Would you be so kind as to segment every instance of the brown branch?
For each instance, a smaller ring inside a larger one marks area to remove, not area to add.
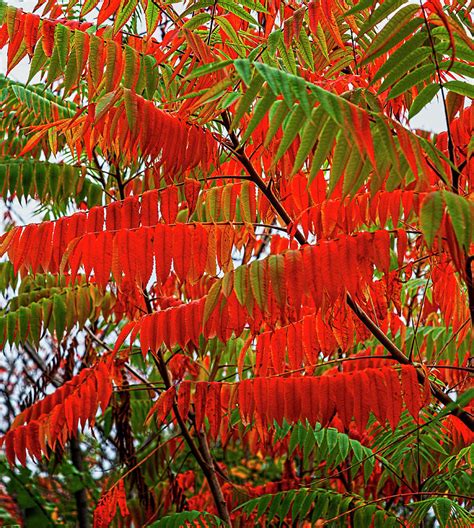
[[[73,465],[80,474],[80,478],[83,485],[82,488],[74,492],[76,506],[77,518],[79,528],[89,528],[90,524],[89,520],[89,516],[87,496],[87,491],[82,478],[84,471],[84,460],[80,445],[79,434],[77,437],[71,436],[69,443],[71,460]],[[69,349],[69,350],[66,362],[64,381],[67,381],[73,377],[72,365],[74,348]],[[53,379],[53,383],[57,388],[59,385]]]
[[[230,128],[230,119],[225,111],[222,115],[224,123],[229,135],[234,153],[248,173],[250,178],[267,198],[270,202],[274,209],[286,225],[292,225],[293,221],[271,189],[265,183],[259,175],[246,155],[243,148],[239,146],[239,140]],[[362,309],[352,298],[348,293],[346,299],[347,304],[359,319],[387,350],[394,359],[402,364],[409,365],[414,365],[405,355],[388,337],[381,329]],[[449,405],[454,406],[451,413],[457,417],[468,427],[474,431],[474,419],[471,414],[465,411],[454,403],[452,399],[435,385],[430,382],[430,387],[433,394],[438,401],[445,405]],[[308,243],[303,234],[296,227],[295,232],[295,238],[302,246]],[[419,368],[417,368],[418,381],[422,384],[425,382],[425,373]],[[473,291],[473,304],[474,302],[474,289]]]
[[[395,360],[404,365],[414,365],[409,359],[388,337],[372,320],[356,302],[352,299],[350,295],[347,295],[347,303],[355,314],[367,328],[379,341],[387,350]],[[435,385],[430,382],[430,387],[432,393],[438,401],[445,405],[455,405],[451,413],[457,417],[474,432],[474,419],[471,414],[456,405],[452,399]],[[417,372],[418,380],[422,385],[425,381],[426,376],[421,368],[417,368]]]
[[[444,89],[439,62],[436,53],[435,46],[432,34],[426,14],[425,8],[421,0],[420,1],[420,6],[422,11],[424,22],[428,35],[432,52],[432,57],[435,65],[443,106],[447,129],[448,149],[449,158],[451,162],[452,185],[451,186],[454,193],[459,193],[459,186],[460,172],[455,162],[454,148],[454,144],[450,127],[449,117]],[[454,54],[452,59],[454,62]]]
[[[78,527],[82,528],[89,528],[90,524],[89,520],[86,488],[84,487],[74,492],[76,504]],[[82,474],[84,470],[83,457],[79,441],[74,437],[72,437],[69,442],[70,446],[70,450],[71,460],[75,468]]]
[[[205,437],[203,432],[197,432],[200,446],[200,450],[197,448],[185,423],[179,412],[177,403],[174,401],[172,406],[173,412],[180,427],[183,436],[197,462],[201,468],[208,483],[217,509],[221,518],[230,526],[232,526],[230,515],[219,481],[218,481],[216,468]],[[152,353],[153,358],[168,390],[172,385],[164,360],[160,349],[156,355]]]
[[[177,402],[173,400],[172,409],[182,434],[190,450],[201,469],[209,485],[219,515],[227,525],[232,526],[230,515],[219,481],[218,481],[216,468],[206,440],[204,442],[198,435],[201,451],[197,448],[189,431],[182,417],[179,412]],[[152,352],[152,356],[165,385],[166,389],[170,389],[172,385],[169,374],[160,348],[156,354]],[[145,292],[143,296],[147,309],[148,313],[152,313],[152,306],[148,296]]]
[[[230,120],[227,113],[225,111],[222,115],[224,124],[228,132],[232,144],[232,148],[237,158],[248,173],[250,180],[256,185],[269,201],[275,211],[280,217],[283,222],[288,226],[293,223],[291,218],[277,197],[273,193],[254,168],[252,163],[245,153],[244,148],[239,146],[239,141],[234,132],[230,130]],[[307,242],[303,234],[296,228],[295,235],[296,240],[302,245],[306,244]]]

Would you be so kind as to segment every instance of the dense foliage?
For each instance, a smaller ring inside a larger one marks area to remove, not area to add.
[[[474,51],[469,1],[207,0],[180,2],[168,0],[40,0],[34,14],[0,3],[0,45],[7,54],[8,70],[0,79],[0,187],[4,213],[4,233],[0,240],[0,289],[4,301],[0,315],[0,396],[1,400],[0,515],[2,525],[41,526],[355,526],[473,526],[471,509],[474,418],[470,409],[474,331],[474,185],[472,84]],[[428,107],[442,114],[446,130],[437,134],[412,128],[409,121]],[[17,65],[29,71],[27,82],[14,81]]]

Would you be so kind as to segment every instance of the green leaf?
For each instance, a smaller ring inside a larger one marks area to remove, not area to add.
[[[256,98],[264,82],[262,76],[257,73],[250,82],[246,91],[241,98],[235,112],[233,120],[231,124],[231,129],[235,129],[242,118]]]
[[[63,336],[66,325],[66,305],[64,301],[64,297],[57,294],[53,296],[53,314],[54,318],[56,335],[59,342],[61,341]]]
[[[373,6],[373,0],[360,0],[355,6],[348,10],[345,14],[345,16],[352,15],[361,11],[368,8]]]
[[[232,25],[226,17],[222,16],[215,17],[215,21],[226,35],[229,37],[227,44],[233,48],[240,57],[245,57],[246,53],[246,48],[243,43],[239,36]]]
[[[421,228],[428,246],[431,247],[436,236],[441,226],[443,216],[444,204],[443,196],[440,191],[436,191],[429,194],[425,199],[422,204],[420,215]]]
[[[370,46],[367,50],[361,63],[363,65],[376,58],[390,48],[394,46],[415,30],[422,22],[422,19],[413,19],[414,14],[419,10],[419,6],[415,4],[409,4],[398,11],[387,22],[380,31],[378,31]]]
[[[315,66],[314,63],[313,52],[311,48],[311,43],[308,36],[307,32],[303,25],[300,30],[299,37],[297,42],[298,50],[311,71],[313,71]]]
[[[327,492],[322,493],[316,498],[312,516],[311,521],[314,522],[319,519],[325,518],[328,508],[330,500],[330,494]]]
[[[311,91],[315,94],[321,105],[335,122],[340,125],[343,125],[343,118],[341,110],[342,105],[348,105],[347,101],[336,95],[317,86],[311,85]]]
[[[424,32],[420,31],[414,35],[400,46],[399,48],[392,52],[388,58],[381,66],[374,76],[371,84],[372,84],[381,78],[385,76],[395,67],[408,55],[424,43],[428,37]]]
[[[418,95],[413,102],[410,108],[409,113],[409,119],[413,118],[417,114],[433,99],[440,89],[439,84],[429,84],[420,91]]]
[[[294,106],[293,110],[292,110],[284,127],[283,136],[280,142],[279,147],[272,161],[274,167],[277,163],[290,147],[304,123],[304,112],[301,104],[299,104]]]
[[[63,87],[65,93],[69,93],[74,85],[77,81],[79,72],[78,71],[77,62],[75,53],[71,53],[68,60],[65,73],[64,85]]]
[[[273,499],[272,495],[266,495],[262,497],[261,496],[261,500],[259,500],[257,514],[257,518],[261,517],[264,513],[269,505],[271,500]],[[255,508],[251,508],[253,509],[249,511],[251,511]]]
[[[459,244],[468,250],[472,241],[474,218],[474,204],[473,204],[461,196],[445,190],[443,193],[449,215],[451,219],[456,237]]]
[[[238,3],[233,0],[219,0],[219,6],[228,11],[232,13],[243,20],[255,25],[258,26],[258,23],[253,16],[249,13],[242,7],[238,5]]]
[[[359,33],[360,37],[366,33],[384,19],[388,17],[388,15],[397,9],[402,5],[406,3],[407,0],[386,0],[385,2],[380,2],[378,7],[372,12],[370,14],[367,20],[363,24],[360,29]],[[368,6],[366,1],[363,0],[352,9],[356,9],[360,5],[361,9],[373,6],[374,2],[372,1]]]
[[[36,45],[34,51],[33,56],[30,63],[29,73],[27,83],[30,83],[33,78],[44,66],[47,60],[47,57],[45,53],[42,45]]]
[[[285,45],[284,39],[280,39],[277,46],[278,51],[285,70],[289,71],[292,75],[297,76],[297,67],[296,58],[294,54],[291,46]]]
[[[373,471],[375,463],[375,456],[367,459],[364,463],[364,482],[367,483],[369,478]]]
[[[118,12],[116,13],[113,28],[114,35],[122,28],[132,15],[136,8],[138,4],[138,0],[122,0]]]
[[[259,260],[253,262],[250,266],[250,284],[256,301],[261,310],[263,311],[266,309],[267,301],[267,283],[265,279],[265,261]]]
[[[407,55],[404,59],[397,63],[395,67],[386,75],[384,80],[378,91],[379,94],[386,90],[396,82],[400,80],[402,76],[417,66],[421,62],[429,56],[430,56],[432,52],[431,48],[425,46],[416,49]]]
[[[54,49],[58,51],[58,59],[61,70],[65,70],[67,58],[69,50],[70,29],[62,24],[57,24],[55,29],[54,42]]]
[[[343,133],[341,132],[338,137],[332,160],[329,183],[327,193],[328,198],[329,198],[337,185],[348,163],[350,156],[358,149],[351,149],[350,146]],[[354,155],[357,156],[358,152]]]
[[[95,8],[99,2],[99,0],[86,0],[84,3],[80,12],[80,16],[83,17]]]
[[[309,184],[311,184],[322,165],[327,158],[333,147],[334,140],[338,132],[338,128],[333,121],[328,118],[324,119],[323,127],[319,136],[317,146],[313,158],[310,171]]]
[[[370,528],[372,521],[373,514],[376,508],[375,504],[364,506],[355,511],[354,516],[354,526],[362,528]]]
[[[449,90],[456,93],[467,97],[474,100],[474,84],[458,80],[448,81],[443,85]]]
[[[125,64],[123,78],[123,86],[129,89],[133,89],[137,72],[138,57],[138,53],[131,47],[125,44],[124,51],[124,58]]]
[[[242,221],[250,223],[255,222],[255,219],[252,215],[252,211],[249,205],[256,200],[254,198],[252,201],[251,193],[255,193],[255,185],[245,180],[242,184],[240,200],[241,206],[242,217]]]
[[[285,281],[284,272],[284,260],[283,255],[274,254],[276,255],[270,255],[268,261],[272,290],[275,296],[279,306],[284,306],[286,301],[286,292],[284,286],[284,279]]]
[[[194,69],[182,80],[184,81],[194,79],[213,72],[218,71],[233,63],[235,64],[236,61],[230,60],[221,61],[209,63]]]
[[[303,497],[303,500],[299,502],[297,512],[295,509],[296,500],[295,498],[294,506],[292,512],[292,516],[294,519],[296,514],[301,521],[305,519],[316,496],[316,492],[310,492],[309,490],[305,493],[302,492],[298,493],[298,497],[301,496]]]
[[[374,528],[384,528],[385,524],[385,512],[382,510],[377,510],[374,517]]]
[[[289,111],[288,105],[282,100],[277,100],[274,104],[271,109],[270,116],[269,115],[270,122],[264,141],[264,147],[268,146],[282,124],[287,115]]]
[[[282,502],[279,509],[278,510],[278,515],[280,519],[280,525],[282,524],[282,520],[286,517],[289,511],[291,504],[296,493],[296,490],[291,490],[286,494],[285,494]]]
[[[358,149],[352,149],[344,171],[343,187],[342,192],[343,198],[349,194],[354,195],[360,187],[360,178],[361,171],[364,165],[363,159],[361,157]],[[373,175],[371,184],[378,181]],[[332,190],[332,183],[331,188]]]
[[[30,337],[36,347],[38,347],[40,338],[42,323],[42,309],[39,303],[34,302],[30,306]]]
[[[149,525],[148,528],[177,528],[189,526],[196,526],[197,521],[202,526],[220,526],[224,524],[221,519],[214,515],[204,511],[199,511],[193,510],[191,511],[187,511],[175,513],[165,516]],[[205,524],[202,524],[204,520]]]
[[[211,15],[208,13],[198,13],[190,18],[190,19],[183,24],[183,28],[190,30],[194,29],[202,25],[203,25],[211,19]]]
[[[442,528],[447,526],[448,522],[451,517],[452,506],[452,502],[450,499],[442,497],[443,498],[437,498],[433,505],[433,507],[436,517]]]
[[[19,336],[21,341],[24,342],[27,337],[29,326],[30,312],[28,308],[24,306],[21,306],[18,311]]]
[[[203,318],[203,326],[204,326],[214,311],[220,298],[221,291],[222,287],[222,282],[217,280],[212,286],[207,294],[205,303],[204,307]]]
[[[158,6],[155,2],[151,1],[147,3],[145,14],[146,26],[148,35],[151,35],[155,30],[157,26],[160,16],[160,11]]]
[[[393,87],[389,93],[388,99],[392,99],[399,96],[409,89],[418,84],[429,79],[430,76],[436,72],[435,65],[431,63],[420,67],[415,70],[407,75],[397,83]]]
[[[310,119],[309,119],[301,133],[301,139],[299,148],[296,155],[290,177],[294,175],[302,166],[312,150],[317,140],[322,127],[325,122],[323,113],[321,107],[314,108]]]
[[[253,64],[257,70],[275,94],[277,96],[281,94],[289,107],[293,105],[295,98],[292,79],[293,75],[262,63],[257,62]],[[295,79],[294,83],[299,83],[299,81]]]
[[[263,119],[269,110],[276,99],[274,93],[268,88],[265,94],[257,103],[254,109],[250,120],[241,139],[242,144],[250,137],[252,133],[257,127]]]

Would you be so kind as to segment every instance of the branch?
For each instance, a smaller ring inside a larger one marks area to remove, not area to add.
[[[245,153],[243,147],[239,147],[239,141],[234,132],[230,131],[230,120],[226,112],[222,114],[224,123],[228,133],[235,154],[248,173],[251,180],[255,183],[270,202],[283,221],[288,225],[293,224],[292,220],[278,199],[260,177]],[[405,355],[388,337],[380,328],[362,309],[351,297],[348,293],[346,300],[348,305],[354,313],[359,319],[387,350],[393,358],[401,364],[412,365],[413,363]],[[452,399],[435,385],[429,381],[432,393],[438,401],[445,405],[455,405],[451,413],[460,419],[470,430],[474,431],[474,419],[472,415],[462,409],[454,403]],[[295,231],[295,237],[302,246],[308,243],[301,231],[297,229]],[[417,368],[418,381],[423,384],[426,378],[425,374],[421,369]],[[474,288],[473,291],[473,309],[474,307]]]
[[[88,512],[86,488],[84,487],[74,492],[75,501],[76,501],[77,518],[78,524],[80,528],[89,528],[90,525],[89,520]],[[72,437],[69,442],[70,446],[70,450],[71,460],[75,468],[82,474],[84,470],[82,453],[79,442],[75,437]]]
[[[372,320],[356,302],[352,299],[350,295],[347,295],[347,303],[355,314],[368,329],[379,341],[387,350],[395,360],[404,365],[413,365],[409,359],[388,337]],[[429,382],[432,393],[438,401],[445,405],[455,405],[451,413],[460,419],[472,431],[474,431],[474,419],[471,414],[456,405],[454,401],[434,384]],[[425,383],[426,376],[422,369],[417,368],[417,373],[418,379],[421,384]]]
[[[451,186],[454,193],[458,194],[459,190],[459,186],[460,172],[455,163],[454,146],[451,130],[444,88],[442,81],[441,72],[436,52],[433,38],[423,3],[420,1],[420,6],[422,11],[424,22],[428,35],[432,52],[432,55],[436,70],[443,106],[447,130],[448,148],[449,158],[452,164],[451,170],[452,178],[452,184]],[[454,61],[454,54],[451,59]]]
[[[172,406],[173,412],[180,427],[182,434],[192,453],[202,470],[207,480],[217,509],[221,518],[225,521],[227,525],[232,526],[229,511],[219,482],[217,478],[217,474],[213,459],[208,446],[207,441],[202,432],[197,432],[201,450],[198,450],[184,421],[179,412],[177,403],[174,401]],[[165,363],[159,349],[157,355],[152,354],[167,389],[172,386]]]

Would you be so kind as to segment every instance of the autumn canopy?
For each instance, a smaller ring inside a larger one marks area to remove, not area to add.
[[[158,527],[211,526],[473,527],[471,509],[474,418],[471,407],[474,339],[474,287],[473,32],[470,2],[430,0],[207,0],[180,2],[168,0],[39,0],[31,13],[0,1],[0,44],[7,66],[0,78],[0,208],[3,213],[0,246],[0,526]]]

